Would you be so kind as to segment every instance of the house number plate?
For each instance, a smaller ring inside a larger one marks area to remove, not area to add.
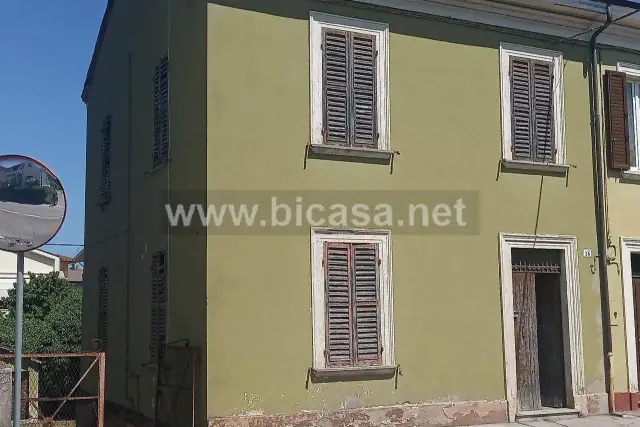
[[[583,249],[583,257],[588,258],[592,257],[592,250],[590,249]]]

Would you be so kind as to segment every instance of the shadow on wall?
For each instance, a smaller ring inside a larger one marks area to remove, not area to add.
[[[589,49],[585,43],[574,40],[567,40],[560,43],[557,38],[516,30],[494,28],[481,24],[462,23],[448,18],[423,15],[396,9],[356,3],[347,7],[330,1],[298,0],[283,0],[276,2],[258,2],[254,0],[209,0],[209,3],[227,7],[294,19],[309,20],[309,11],[315,11],[374,21],[387,22],[391,33],[441,41],[449,43],[498,49],[501,42],[505,42],[549,49],[549,42],[555,42],[558,50],[562,50],[565,61],[580,62],[585,64],[585,79],[589,58]],[[490,33],[484,29],[491,29]]]

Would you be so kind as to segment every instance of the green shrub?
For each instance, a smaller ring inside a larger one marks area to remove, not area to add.
[[[0,201],[17,203],[39,205],[37,204],[53,203],[49,200],[55,200],[57,193],[53,189],[46,187],[29,187],[20,189],[13,187],[2,187],[0,190]]]

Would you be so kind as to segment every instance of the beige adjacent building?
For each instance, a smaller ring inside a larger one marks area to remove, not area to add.
[[[37,275],[60,271],[60,256],[41,250],[35,250],[25,253],[25,263],[24,267],[26,277],[30,272]],[[14,252],[0,251],[0,298],[7,297],[9,289],[13,289],[17,279],[17,256]]]

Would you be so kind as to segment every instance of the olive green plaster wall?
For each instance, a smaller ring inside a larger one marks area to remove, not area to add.
[[[306,1],[288,2],[214,1],[208,5],[207,162],[208,190],[477,190],[481,198],[481,235],[465,236],[393,235],[393,273],[396,359],[403,371],[396,389],[392,380],[304,385],[312,359],[312,340],[309,236],[209,236],[207,243],[207,277],[208,417],[259,411],[266,413],[417,402],[504,399],[501,305],[498,260],[498,232],[576,235],[580,249],[596,248],[593,198],[587,50],[572,44],[561,44],[426,19]],[[331,13],[390,23],[390,95],[392,148],[400,151],[391,174],[389,166],[310,159],[304,169],[305,146],[309,141],[309,10]],[[498,46],[502,41],[564,51],[567,160],[573,165],[567,177],[498,172],[501,144]],[[601,322],[598,277],[589,269],[593,260],[579,257],[586,393],[604,393]]]

